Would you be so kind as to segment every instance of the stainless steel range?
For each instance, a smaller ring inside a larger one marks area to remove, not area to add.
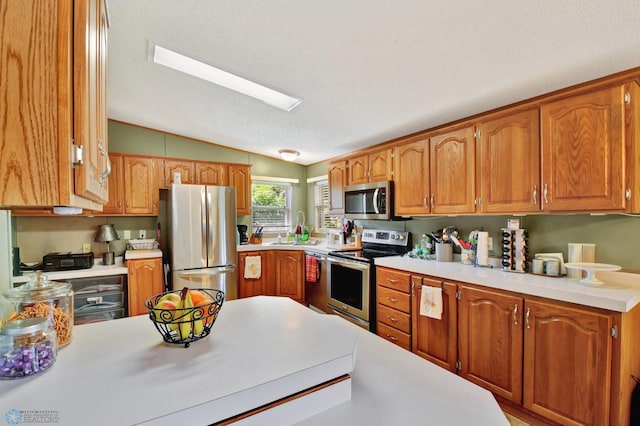
[[[327,279],[328,305],[329,309],[362,327],[374,332],[376,327],[375,314],[376,293],[375,278],[375,258],[388,256],[403,255],[411,249],[411,234],[403,231],[392,231],[364,229],[362,239],[362,248],[357,250],[341,251],[330,252],[327,257],[328,271]]]

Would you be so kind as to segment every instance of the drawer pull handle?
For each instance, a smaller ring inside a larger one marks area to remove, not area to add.
[[[387,281],[393,283],[397,283],[398,281],[398,280],[390,278],[387,278]]]
[[[396,341],[398,341],[398,338],[389,334],[386,334],[386,337],[391,340],[395,342]]]
[[[387,297],[387,298],[390,302],[394,303],[398,302],[398,299],[391,297]]]
[[[396,323],[394,322],[398,322],[398,319],[394,317],[390,316],[388,316],[388,319],[393,322]]]

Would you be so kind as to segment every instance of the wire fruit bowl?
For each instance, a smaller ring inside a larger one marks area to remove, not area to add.
[[[211,333],[211,329],[222,307],[224,299],[224,291],[212,289],[185,289],[189,291],[196,291],[202,293],[206,299],[197,306],[186,308],[179,307],[173,308],[166,308],[156,307],[161,300],[171,299],[173,293],[182,299],[182,293],[186,290],[184,289],[159,294],[151,297],[144,302],[148,310],[150,319],[153,323],[165,342],[171,344],[182,345],[186,348],[190,346],[190,343],[205,338]]]

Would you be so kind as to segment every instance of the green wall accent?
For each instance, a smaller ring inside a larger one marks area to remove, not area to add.
[[[163,133],[125,124],[119,122],[109,121],[108,124],[109,151],[151,155],[158,156],[165,156],[165,136]]]

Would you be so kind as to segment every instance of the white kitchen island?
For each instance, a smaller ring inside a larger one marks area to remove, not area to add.
[[[0,382],[0,411],[5,414],[12,410],[23,411],[27,416],[36,413],[54,415],[59,425],[208,424],[222,420],[338,377],[352,377],[291,404],[293,411],[282,404],[264,414],[246,418],[244,424],[283,424],[300,421],[304,424],[446,424],[509,425],[489,392],[433,365],[410,353],[337,317],[318,314],[287,298],[262,296],[225,302],[211,335],[187,348],[165,344],[147,316],[140,316],[74,327],[74,340],[59,352],[56,364],[42,374],[27,378]]]

